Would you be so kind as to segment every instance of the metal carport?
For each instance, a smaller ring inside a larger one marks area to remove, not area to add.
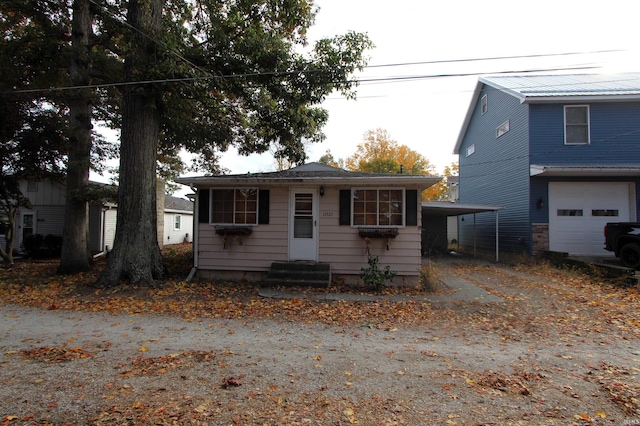
[[[494,206],[471,204],[460,204],[444,201],[436,201],[434,202],[422,202],[422,212],[423,216],[458,216],[470,214],[473,214],[474,222],[473,231],[474,251],[474,258],[476,255],[476,214],[486,212],[494,212],[496,223],[495,248],[495,254],[496,262],[499,262],[499,211],[505,207],[499,206]]]

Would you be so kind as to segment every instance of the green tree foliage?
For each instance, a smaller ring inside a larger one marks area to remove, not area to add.
[[[353,32],[320,40],[313,46],[307,46],[306,32],[315,19],[316,9],[311,0],[202,0],[194,2],[179,0],[157,0],[121,2],[74,0],[49,1],[25,0],[0,3],[0,22],[5,38],[0,42],[4,53],[11,49],[3,66],[43,72],[26,72],[30,79],[9,84],[3,94],[24,95],[38,110],[51,109],[67,120],[71,100],[79,100],[91,108],[92,122],[101,121],[115,129],[121,129],[123,115],[121,99],[124,92],[147,94],[147,105],[155,109],[157,123],[157,145],[153,162],[162,161],[164,167],[153,169],[171,177],[185,170],[178,158],[182,150],[198,154],[191,167],[213,173],[224,171],[219,162],[220,154],[233,146],[242,154],[273,152],[276,158],[299,164],[306,160],[303,140],[311,143],[323,140],[322,126],[327,122],[327,111],[318,106],[334,89],[354,98],[356,82],[351,75],[366,64],[364,52],[373,46],[366,35]],[[137,4],[159,11],[162,31],[149,33],[147,22],[137,25],[131,21],[131,12]],[[79,52],[71,41],[76,37],[75,16],[81,9],[91,23],[80,46],[87,49]],[[127,74],[122,67],[139,53],[140,42],[145,45],[153,59],[139,62]],[[91,148],[95,160],[114,151],[100,143],[94,133]],[[64,135],[70,141],[77,126],[71,126]],[[87,71],[80,79],[72,78],[74,71]],[[1,99],[4,107],[12,108],[13,100]],[[84,173],[86,163],[73,161],[81,164],[79,172]],[[86,119],[74,113],[73,119]]]
[[[233,145],[242,154],[263,153],[272,148],[276,158],[302,164],[306,158],[303,141],[312,143],[323,139],[322,128],[327,119],[327,112],[317,105],[335,89],[353,97],[354,80],[349,75],[366,64],[362,54],[371,44],[365,35],[353,33],[319,41],[307,56],[297,52],[306,44],[305,35],[315,16],[312,2],[304,0],[250,1],[202,1],[194,5],[183,1],[155,0],[144,1],[133,0],[128,3],[127,22],[134,31],[124,37],[124,81],[129,83],[123,91],[118,224],[113,251],[98,284],[109,288],[125,278],[136,284],[150,284],[164,273],[161,255],[155,240],[156,201],[153,182],[158,151],[169,155],[183,148],[200,154],[199,164],[212,173],[218,172],[218,154]]]
[[[69,187],[68,203],[74,202],[86,206],[84,192],[91,162],[97,170],[103,169],[104,159],[114,152],[112,146],[100,137],[91,134],[91,113],[81,112],[73,106],[95,104],[101,107],[103,118],[110,109],[104,97],[93,96],[95,91],[82,88],[70,90],[68,86],[87,86],[89,78],[73,79],[74,71],[84,68],[88,70],[91,60],[89,52],[82,56],[75,54],[70,41],[79,33],[72,30],[70,7],[65,1],[49,2],[26,0],[0,2],[0,53],[3,78],[0,84],[0,139],[2,143],[2,173],[5,182],[11,182],[10,175],[17,178],[43,178],[64,179]],[[87,216],[86,209],[75,216],[65,215],[72,227],[65,226],[65,237],[74,233],[86,236],[87,223],[74,219]],[[88,266],[87,242],[85,237],[81,246],[65,244],[70,253],[78,253],[84,265]],[[14,193],[14,200],[19,200],[22,194],[14,192],[19,186],[6,187],[5,193]],[[79,140],[84,140],[81,159],[76,154]],[[77,123],[83,123],[84,136],[79,133]],[[90,16],[86,23],[90,30]]]

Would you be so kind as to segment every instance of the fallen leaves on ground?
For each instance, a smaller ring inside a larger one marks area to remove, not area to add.
[[[417,407],[413,401],[392,395],[371,396],[359,394],[358,375],[349,370],[336,383],[319,383],[316,392],[301,392],[295,389],[296,376],[285,377],[285,385],[255,386],[257,378],[249,375],[223,351],[211,352],[191,350],[150,357],[149,346],[136,345],[135,356],[121,361],[108,388],[99,412],[88,414],[87,424],[214,424],[220,420],[226,424],[464,424],[475,416],[490,421],[495,414],[495,424],[609,424],[617,411],[634,418],[640,416],[637,360],[620,360],[588,367],[575,367],[575,360],[586,355],[574,352],[577,341],[615,347],[616,341],[635,342],[640,338],[640,289],[618,287],[597,276],[552,267],[546,264],[522,265],[508,271],[478,264],[452,264],[447,270],[504,299],[504,304],[456,303],[440,305],[418,300],[361,302],[312,300],[305,298],[278,300],[259,297],[257,284],[216,282],[187,283],[173,276],[148,289],[123,285],[113,289],[91,288],[103,266],[99,261],[90,272],[69,276],[55,275],[56,263],[19,262],[11,270],[0,270],[0,303],[33,306],[51,310],[101,311],[117,314],[167,315],[195,321],[205,318],[309,323],[334,325],[337,334],[351,327],[360,328],[354,339],[375,329],[393,339],[403,327],[449,330],[453,335],[470,336],[497,335],[503,344],[522,342],[527,345],[554,345],[553,361],[542,367],[531,360],[505,369],[475,369],[427,347],[416,349],[417,363],[436,362],[445,366],[440,376],[422,378],[426,386],[415,391],[444,399],[436,409],[428,405]],[[42,362],[67,362],[92,356],[99,348],[75,348],[70,341],[62,346],[31,348],[17,352],[27,360]],[[128,383],[153,383],[160,375],[176,381],[176,390],[167,385],[139,392]],[[594,398],[603,405],[569,411],[556,401],[579,401],[588,397]],[[409,362],[389,373],[392,381],[408,380],[413,376]],[[8,414],[2,424],[37,424],[31,419]],[[173,270],[184,271],[185,254],[179,251],[179,260],[169,255]],[[380,352],[380,363],[401,362],[394,351]],[[324,357],[315,353],[309,357],[314,364],[322,364]],[[180,392],[198,386],[206,393]],[[482,405],[472,405],[473,397],[480,398]],[[337,388],[348,389],[348,394],[338,394]],[[327,291],[315,289],[299,289],[303,292]],[[534,406],[526,413],[520,406]],[[437,389],[428,389],[432,383],[438,383]]]
[[[222,363],[221,358],[216,352],[190,350],[158,357],[138,357],[130,363],[126,363],[121,365],[120,377],[151,376],[161,374],[165,374],[171,370],[192,368],[194,364],[203,363],[210,365],[214,360]]]
[[[69,347],[65,344],[57,347],[41,347],[22,350],[18,352],[24,359],[42,362],[68,362],[93,356],[93,354],[80,347]]]
[[[625,413],[629,415],[640,416],[640,380],[636,380],[640,375],[640,368],[636,367],[625,367],[602,362],[599,366],[592,369],[585,375],[585,380],[597,383],[613,402],[620,406]]]

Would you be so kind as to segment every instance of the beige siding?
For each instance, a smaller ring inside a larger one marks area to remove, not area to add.
[[[251,235],[239,238],[235,237],[227,237],[227,248],[224,249],[223,237],[216,234],[214,226],[204,223],[198,223],[198,268],[203,269],[241,271],[267,271],[273,261],[286,261],[288,257],[288,188],[272,188],[270,192],[270,224],[254,226]]]
[[[320,211],[320,224],[319,261],[332,264],[332,272],[336,274],[359,275],[362,267],[368,267],[365,240],[359,236],[357,227],[343,226],[339,225],[339,190],[349,188],[325,188],[325,196],[321,198]],[[371,239],[369,246],[370,253],[378,257],[380,268],[388,265],[400,275],[418,276],[421,264],[420,248],[421,242],[421,227],[420,214],[418,214],[418,226],[400,228],[398,236],[390,240],[388,251],[386,239]]]
[[[273,261],[288,261],[288,220],[289,188],[271,188],[270,201],[270,224],[255,226],[251,235],[242,238],[242,245],[233,237],[227,238],[227,250],[223,249],[223,238],[215,233],[214,226],[207,224],[198,224],[199,235],[198,242],[198,268],[203,269],[237,271],[267,271]],[[343,226],[339,225],[339,190],[350,187],[325,187],[325,195],[319,198],[319,261],[331,264],[332,272],[337,275],[359,276],[362,267],[368,267],[365,240],[359,236],[357,227]],[[372,239],[369,246],[371,255],[378,256],[380,268],[388,265],[401,276],[412,279],[419,276],[421,264],[421,206],[418,202],[417,209],[418,225],[400,228],[398,236],[390,241],[388,251],[386,245],[386,239]]]

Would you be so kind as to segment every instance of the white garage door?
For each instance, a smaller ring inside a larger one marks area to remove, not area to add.
[[[604,250],[604,241],[603,228],[607,222],[629,221],[632,213],[631,209],[635,204],[635,187],[633,183],[606,183],[600,182],[586,183],[550,182],[549,187],[549,246],[551,251],[566,252],[573,255],[606,256],[613,256],[611,252]]]

